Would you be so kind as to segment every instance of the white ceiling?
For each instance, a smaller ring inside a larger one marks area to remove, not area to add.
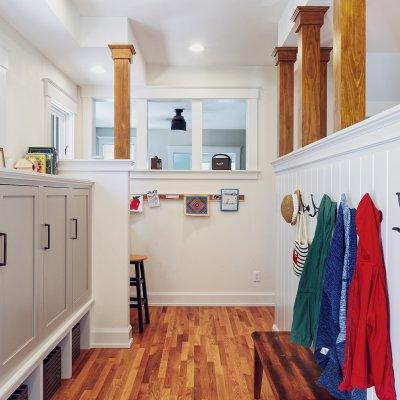
[[[131,25],[137,40],[140,44],[147,64],[190,65],[203,66],[216,65],[272,65],[273,61],[271,54],[276,43],[277,35],[277,22],[288,0],[112,0],[72,0],[82,16],[111,17],[127,16],[131,21]],[[193,42],[202,42],[205,47],[205,51],[202,55],[190,53],[187,48]]]
[[[207,100],[203,102],[203,129],[238,130],[246,130],[246,102],[241,100]],[[191,129],[192,116],[191,109],[191,102],[183,100],[181,101],[150,101],[148,107],[148,125],[149,129],[162,129],[170,132],[171,120],[175,113],[173,109],[178,108],[184,109],[183,115],[187,123],[187,129]],[[113,127],[114,111],[114,104],[110,101],[96,101],[96,127],[108,128]],[[131,111],[131,127],[136,129],[136,122],[133,116],[135,112]]]

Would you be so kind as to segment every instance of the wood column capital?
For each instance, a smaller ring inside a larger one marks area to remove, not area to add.
[[[125,59],[129,60],[130,64],[132,61],[132,56],[136,54],[136,52],[133,45],[131,44],[111,44],[108,46],[111,51],[112,56],[113,60],[121,59]]]
[[[275,49],[272,55],[275,59],[275,65],[278,66],[280,62],[290,62],[294,63],[296,61],[297,57],[298,48],[296,47],[275,47]]]
[[[325,14],[329,8],[328,6],[298,6],[295,11],[291,19],[291,20],[295,22],[295,31],[298,32],[302,26],[309,25],[313,25],[322,26],[324,23],[324,18]]]
[[[333,48],[331,47],[321,47],[321,51],[320,49],[321,55],[321,62],[328,63],[330,60],[330,55],[332,51]]]

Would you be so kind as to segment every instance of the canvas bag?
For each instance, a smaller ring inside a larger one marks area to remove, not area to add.
[[[300,212],[299,215],[297,227],[296,239],[294,243],[294,248],[292,257],[293,265],[293,270],[296,275],[300,277],[302,273],[303,269],[308,253],[309,247],[309,243],[308,239],[306,221],[306,217],[304,212]]]

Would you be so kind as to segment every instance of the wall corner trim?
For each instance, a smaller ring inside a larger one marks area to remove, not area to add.
[[[91,348],[130,348],[132,344],[133,340],[131,334],[132,329],[131,325],[127,325],[129,326],[117,328],[93,328],[91,332]]]

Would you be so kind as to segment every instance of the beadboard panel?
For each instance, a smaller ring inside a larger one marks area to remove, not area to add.
[[[370,129],[370,120],[356,125],[356,130],[359,146],[346,146],[351,132],[349,128],[336,134],[334,139],[320,141],[304,148],[298,153],[283,157],[272,163],[277,178],[276,191],[276,258],[277,262],[276,277],[276,328],[282,331],[291,330],[293,309],[299,278],[293,273],[291,257],[296,230],[284,221],[280,213],[280,204],[283,197],[297,189],[301,190],[305,204],[311,204],[310,194],[314,195],[315,202],[318,206],[322,197],[326,193],[335,201],[339,202],[341,193],[346,193],[350,207],[356,207],[364,193],[369,192],[376,205],[383,213],[381,232],[386,268],[391,315],[391,332],[397,390],[400,394],[400,344],[397,339],[400,334],[400,316],[397,305],[400,301],[400,270],[399,266],[400,256],[400,234],[392,230],[392,226],[400,226],[400,209],[395,192],[400,192],[400,107],[390,113],[391,122],[376,130]],[[308,219],[309,237],[313,237],[317,217]],[[374,390],[370,390],[368,398],[375,399]],[[382,117],[387,119],[387,113],[383,113]],[[373,121],[376,127],[379,118]],[[366,128],[363,132],[363,124]],[[395,137],[394,132],[398,132]]]

